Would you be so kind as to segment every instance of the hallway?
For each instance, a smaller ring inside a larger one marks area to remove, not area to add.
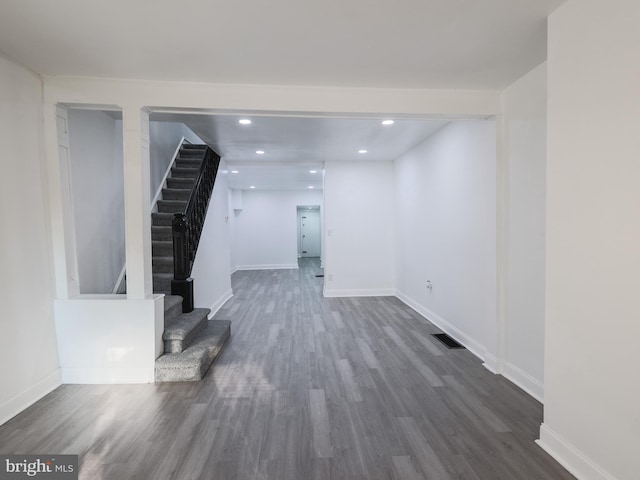
[[[233,320],[231,339],[202,383],[120,386],[64,385],[0,428],[0,452],[80,454],[80,478],[93,479],[321,479],[443,479],[503,480],[573,479],[563,468],[534,443],[542,418],[542,406],[509,382],[488,372],[474,355],[465,350],[447,350],[429,335],[439,330],[394,297],[323,298],[319,259],[300,259],[300,270],[237,271],[232,277],[235,296],[217,313],[216,318]]]

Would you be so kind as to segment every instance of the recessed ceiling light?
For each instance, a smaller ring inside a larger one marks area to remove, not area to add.
[[[314,186],[308,186],[309,189],[314,189]]]
[[[367,152],[367,150],[366,149],[362,149],[357,152],[360,154],[366,154]]]
[[[248,125],[252,123],[253,122],[249,119],[241,119],[240,118],[239,123],[243,125]]]
[[[232,170],[231,172],[232,174],[236,174],[240,172],[236,170]]]
[[[394,120],[392,120],[388,119],[390,120],[385,120],[381,122],[383,126],[384,125],[390,125],[394,124]]]
[[[255,189],[257,187],[253,186],[248,187],[251,189]]]
[[[314,174],[318,172],[315,170],[310,170],[309,173],[310,173]]]
[[[261,155],[265,154],[265,151],[261,150],[257,150],[256,153],[256,154]]]

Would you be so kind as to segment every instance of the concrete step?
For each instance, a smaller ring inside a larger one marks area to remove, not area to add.
[[[199,381],[204,376],[214,360],[219,354],[224,344],[230,335],[230,320],[212,320],[207,322],[207,326],[194,340],[193,344],[180,353],[168,353],[161,356],[155,361],[155,382],[162,382]]]
[[[152,241],[172,241],[172,230],[171,226],[153,226],[153,224],[151,228],[152,232]]]
[[[182,189],[169,188],[162,189],[162,200],[175,200],[188,201],[192,191],[191,189]]]
[[[199,168],[188,168],[172,167],[171,171],[173,178],[186,178],[195,179],[199,171]]]
[[[159,213],[184,213],[187,205],[186,199],[185,201],[177,200],[158,200],[157,205]]]
[[[165,353],[179,353],[186,349],[207,325],[208,319],[209,309],[197,308],[191,312],[182,314],[177,317],[168,323],[165,317],[165,327],[163,335]]]

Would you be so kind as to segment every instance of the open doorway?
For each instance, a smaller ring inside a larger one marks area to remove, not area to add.
[[[321,255],[321,230],[320,205],[297,206],[298,228],[298,258],[319,258]]]

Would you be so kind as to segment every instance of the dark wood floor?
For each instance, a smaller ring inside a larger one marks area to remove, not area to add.
[[[429,335],[439,330],[394,297],[323,299],[317,259],[304,259],[299,270],[237,272],[232,276],[235,295],[216,316],[232,320],[232,337],[202,383],[107,386],[63,386],[0,428],[0,453],[79,453],[81,479],[268,479],[281,480],[380,479],[561,480],[574,478],[534,443],[542,417],[542,406],[511,383],[483,368],[479,360],[466,350],[447,350]]]

